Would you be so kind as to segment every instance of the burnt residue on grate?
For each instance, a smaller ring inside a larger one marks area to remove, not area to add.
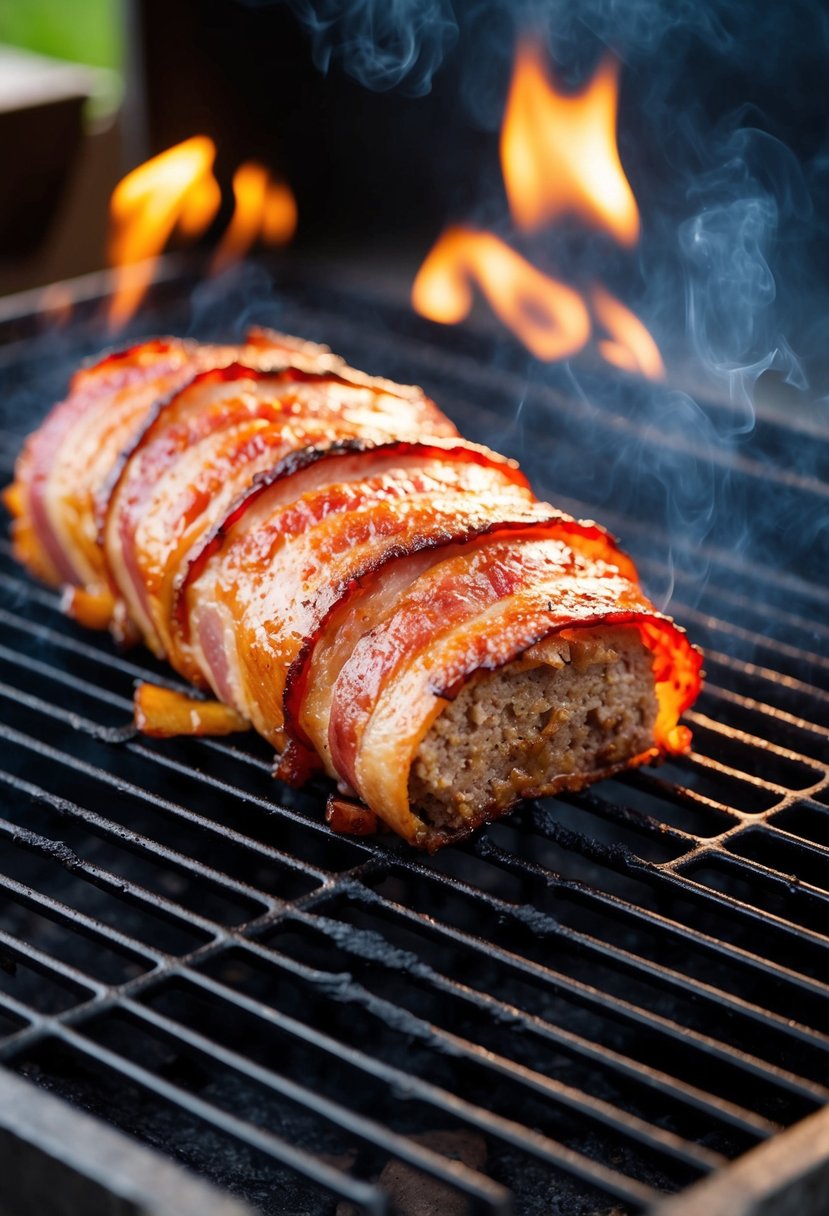
[[[829,1098],[829,662],[823,591],[805,578],[745,566],[737,577],[727,554],[711,550],[702,584],[679,550],[668,575],[651,552],[647,496],[625,527],[625,541],[641,548],[645,578],[674,583],[672,609],[706,648],[707,687],[692,715],[695,751],[658,769],[625,775],[580,794],[528,805],[468,843],[427,860],[390,841],[339,840],[323,825],[324,785],[294,794],[271,781],[268,751],[257,738],[148,742],[127,729],[135,680],[171,676],[142,650],[119,654],[107,639],[81,632],[59,613],[58,597],[28,581],[0,540],[0,1048],[4,1065],[242,1196],[264,1213],[402,1212],[579,1214],[644,1210],[659,1194],[684,1188],[814,1111]],[[445,392],[462,426],[476,437],[469,361],[412,341],[384,346],[388,372]],[[333,315],[285,311],[275,321],[342,346],[357,363],[369,338]],[[18,393],[37,350],[22,330],[4,375]],[[36,419],[13,417],[0,446],[6,476],[21,435]],[[61,368],[53,361],[26,398],[43,407],[58,388]],[[487,381],[484,410],[508,409],[506,370]],[[565,505],[590,513],[574,476]],[[91,338],[63,339],[67,359]]]

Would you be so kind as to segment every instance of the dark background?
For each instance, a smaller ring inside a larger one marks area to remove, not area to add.
[[[782,375],[829,387],[826,322],[829,275],[829,16],[823,4],[801,0],[785,5],[715,0],[691,5],[643,0],[620,6],[596,0],[576,4],[465,0],[425,0],[457,18],[457,37],[429,71],[415,55],[412,73],[388,90],[365,87],[361,65],[373,53],[370,45],[357,56],[339,43],[336,22],[328,32],[327,72],[320,71],[311,54],[320,48],[295,12],[302,0],[242,3],[238,0],[135,0],[132,93],[142,92],[147,150],[157,152],[199,131],[212,135],[218,146],[217,174],[225,186],[238,163],[253,156],[288,178],[299,203],[298,250],[382,257],[397,249],[406,278],[447,222],[476,222],[521,245],[510,228],[498,161],[498,136],[518,30],[531,26],[546,40],[560,79],[573,88],[586,81],[608,46],[623,59],[618,142],[642,215],[642,242],[633,257],[606,238],[566,223],[532,241],[529,257],[573,282],[598,276],[643,315],[663,347],[686,344],[694,358],[719,367],[748,366],[784,348]],[[387,12],[408,13],[418,0],[388,0]]]
[[[245,3],[240,0],[134,0],[141,51],[135,60],[144,81],[149,149],[155,153],[200,131],[213,136],[219,148],[219,168],[227,173],[245,158],[256,157],[287,176],[299,197],[302,237],[318,239],[321,233],[364,236],[367,231],[423,231],[466,216],[482,203],[483,189],[497,185],[497,135],[510,74],[516,32],[532,19],[547,39],[562,79],[574,87],[586,80],[607,45],[623,57],[620,139],[624,163],[644,214],[666,207],[693,206],[694,180],[710,172],[719,144],[735,129],[757,129],[784,143],[805,175],[803,183],[825,201],[829,152],[829,33],[822,3],[698,5],[699,17],[684,18],[682,3],[649,6],[662,14],[647,38],[631,17],[643,4],[622,5],[620,17],[588,23],[577,15],[610,6],[573,3],[566,17],[553,6],[453,0],[459,37],[433,75],[430,93],[410,97],[406,79],[396,88],[377,93],[349,75],[343,55],[333,56],[326,74],[314,66],[308,32],[285,0]],[[785,168],[766,150],[766,186],[777,186]]]

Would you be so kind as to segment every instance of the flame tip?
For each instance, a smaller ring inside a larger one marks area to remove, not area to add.
[[[566,214],[575,214],[595,226],[603,228],[623,244],[635,244],[639,234],[639,215],[635,199],[621,164],[616,143],[616,127],[620,62],[608,51],[580,90],[568,95],[553,80],[541,41],[536,36],[526,35],[519,39],[502,128],[500,145],[502,169],[511,213],[519,229],[532,232]]]
[[[109,314],[111,327],[121,327],[134,314],[152,281],[156,259],[176,230],[183,238],[193,240],[201,236],[215,219],[221,204],[221,189],[213,171],[217,149],[213,140],[207,135],[195,135],[164,151],[133,169],[117,184],[110,198],[111,227],[108,242],[108,258],[118,275]],[[257,161],[240,164],[233,175],[234,213],[214,257],[212,272],[220,271],[243,255],[258,236],[268,244],[285,244],[292,238],[298,222],[295,198],[285,182],[273,182],[267,169]]]
[[[632,248],[640,236],[639,210],[617,152],[616,133],[620,60],[608,49],[582,88],[567,95],[553,82],[543,38],[536,29],[520,33],[500,138],[501,163],[510,211],[517,228],[530,233],[570,213],[607,232],[621,245]],[[413,284],[412,302],[416,312],[447,325],[465,320],[473,306],[473,282],[479,286],[495,312],[541,361],[572,356],[589,341],[595,318],[607,335],[597,338],[597,349],[607,361],[623,370],[661,380],[666,372],[658,349],[646,326],[599,284],[585,295],[541,272],[494,234],[454,225],[447,228],[426,257]]]

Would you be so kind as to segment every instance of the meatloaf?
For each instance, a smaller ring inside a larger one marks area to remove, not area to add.
[[[213,346],[171,338],[156,339],[109,356],[74,376],[68,396],[26,442],[5,500],[12,511],[15,553],[34,575],[55,586],[69,585],[88,622],[108,625],[122,642],[140,638],[196,686],[228,706],[234,723],[250,724],[275,746],[279,777],[298,784],[323,770],[411,843],[434,850],[530,796],[579,788],[605,775],[688,747],[690,734],[678,721],[699,691],[701,658],[679,627],[647,601],[632,563],[603,528],[538,501],[516,463],[464,439],[423,391],[359,373],[322,347],[262,330],[238,345]]]

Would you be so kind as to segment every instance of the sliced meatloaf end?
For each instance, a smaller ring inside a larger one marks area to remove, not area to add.
[[[409,789],[412,809],[432,827],[451,834],[462,833],[483,820],[494,818],[523,797],[576,789],[652,753],[657,706],[651,655],[635,626],[567,629],[530,648],[521,658],[495,671],[481,672],[470,680],[436,718],[421,745],[410,774]]]

